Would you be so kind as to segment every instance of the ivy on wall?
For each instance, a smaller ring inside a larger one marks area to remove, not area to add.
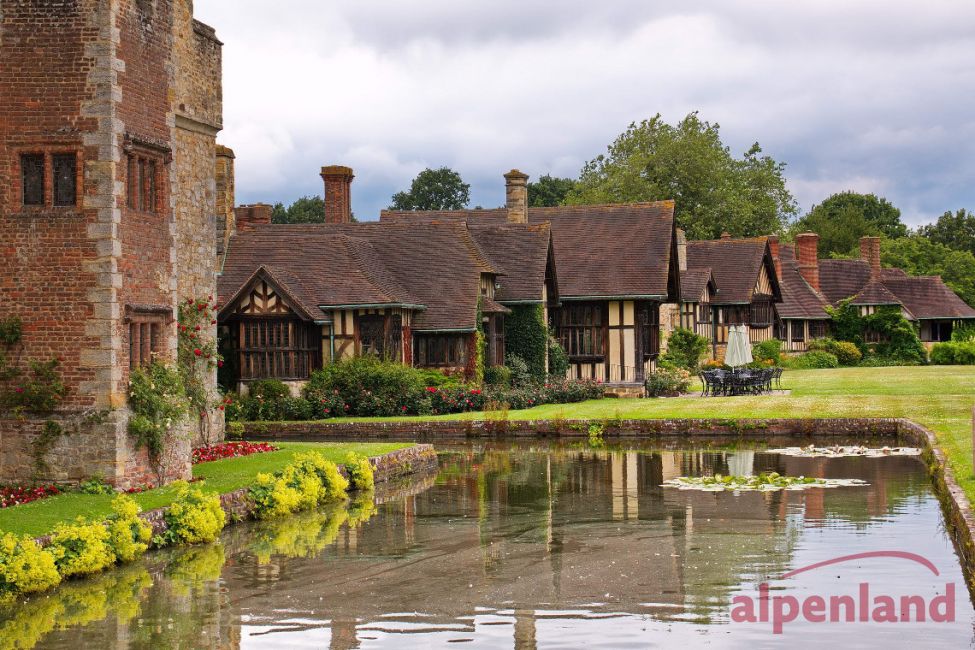
[[[511,307],[511,313],[506,316],[504,322],[506,364],[511,356],[516,356],[524,360],[533,379],[537,381],[544,381],[546,373],[545,368],[546,351],[548,343],[548,331],[544,318],[543,305],[517,305]]]
[[[880,306],[875,313],[864,316],[860,314],[859,308],[846,299],[838,307],[828,309],[832,319],[833,329],[836,340],[853,342],[865,354],[870,354],[885,360],[909,363],[924,363],[927,356],[916,327],[904,317],[900,308],[893,306]],[[876,335],[881,341],[876,343],[866,343],[864,336],[868,331]]]

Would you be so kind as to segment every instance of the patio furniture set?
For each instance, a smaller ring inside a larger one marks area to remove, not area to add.
[[[701,371],[700,376],[702,383],[702,396],[721,396],[754,395],[770,392],[774,389],[781,389],[782,367],[760,369],[710,370]]]

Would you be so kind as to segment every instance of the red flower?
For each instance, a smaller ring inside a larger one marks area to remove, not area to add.
[[[198,325],[194,327],[195,331],[199,331],[201,330],[201,326],[199,325]]]
[[[218,360],[217,363],[218,368],[222,368],[224,363],[222,360]]]
[[[202,352],[201,349],[197,348],[194,350],[194,354],[197,356],[201,356]]]

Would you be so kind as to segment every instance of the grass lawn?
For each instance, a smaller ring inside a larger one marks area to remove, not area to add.
[[[278,471],[290,462],[295,453],[315,450],[328,459],[338,463],[343,462],[350,451],[369,456],[376,456],[409,446],[413,443],[276,443],[278,451],[220,460],[193,466],[193,475],[206,480],[198,485],[206,491],[225,493],[252,484],[257,473]],[[51,531],[58,522],[73,521],[79,515],[95,520],[103,519],[111,512],[110,505],[114,495],[90,495],[78,493],[68,493],[17,506],[0,509],[0,531],[39,536]],[[145,511],[168,505],[173,499],[173,488],[162,488],[131,495]]]
[[[526,410],[509,412],[510,419],[544,419],[556,417],[571,419],[654,418],[899,417],[910,418],[935,432],[960,484],[975,503],[975,478],[972,465],[972,409],[975,404],[975,366],[926,366],[919,367],[844,368],[831,370],[786,370],[782,385],[793,392],[788,396],[650,399],[604,399],[564,405],[545,405]],[[434,419],[481,419],[483,414],[467,413],[439,417]]]

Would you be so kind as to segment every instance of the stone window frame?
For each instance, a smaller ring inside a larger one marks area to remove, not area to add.
[[[125,194],[124,207],[131,211],[144,214],[164,214],[167,208],[166,201],[168,194],[166,185],[168,165],[172,162],[172,149],[161,142],[126,134],[123,145],[125,155]],[[146,169],[152,170],[147,174]]]
[[[128,366],[130,371],[147,365],[157,358],[167,353],[170,326],[174,320],[172,308],[159,306],[126,305],[124,322],[127,326],[126,330],[125,347],[128,351]]]
[[[11,194],[12,203],[10,211],[14,213],[24,213],[58,211],[72,211],[80,208],[84,191],[84,157],[82,148],[75,144],[57,144],[45,143],[35,145],[27,144],[11,147],[13,172],[12,179],[14,190]],[[43,156],[43,199],[41,203],[31,204],[24,203],[24,176],[23,161],[25,156]],[[56,204],[56,180],[54,176],[54,159],[61,156],[73,156],[75,163],[74,202],[61,204]]]

